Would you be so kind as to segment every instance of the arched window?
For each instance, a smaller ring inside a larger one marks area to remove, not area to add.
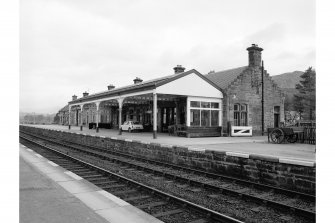
[[[247,126],[247,116],[248,112],[247,109],[247,105],[245,104],[240,104],[236,103],[238,104],[234,104],[234,126]]]

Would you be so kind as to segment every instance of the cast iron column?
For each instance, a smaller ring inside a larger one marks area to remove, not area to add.
[[[80,131],[84,130],[83,129],[83,105],[80,105],[81,110],[80,114],[81,118],[80,116],[81,120]]]
[[[68,117],[69,130],[71,129],[71,107],[69,104],[69,119]]]
[[[119,135],[122,135],[122,131],[121,127],[122,123],[122,112],[123,100],[124,100],[123,98],[119,98],[118,100],[119,108]]]
[[[99,132],[99,108],[100,102],[96,102],[97,111],[95,112],[97,112],[96,115],[96,132]]]
[[[156,139],[157,137],[157,94],[155,93],[153,93],[153,138]]]

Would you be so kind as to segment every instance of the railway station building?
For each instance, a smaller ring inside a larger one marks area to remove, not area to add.
[[[81,126],[101,128],[120,129],[121,124],[128,120],[136,121],[142,124],[145,131],[153,131],[153,137],[157,138],[157,132],[167,132],[188,137],[222,136],[251,134],[258,135],[262,133],[262,127],[275,127],[284,121],[284,96],[280,89],[271,79],[265,69],[263,75],[264,90],[263,107],[262,103],[262,77],[261,54],[263,49],[252,43],[252,46],[247,48],[249,62],[247,66],[216,72],[211,72],[207,75],[203,75],[194,69],[186,71],[181,65],[174,66],[174,74],[147,81],[143,81],[136,76],[133,84],[127,86],[115,88],[113,85],[109,85],[106,91],[91,94],[84,92],[82,97],[72,96],[72,100],[58,112],[60,124]],[[262,106],[264,110],[264,117],[262,113]]]

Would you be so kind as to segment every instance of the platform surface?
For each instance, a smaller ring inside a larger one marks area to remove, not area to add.
[[[61,222],[72,223],[105,223],[110,222],[121,223],[119,222],[131,223],[135,222],[142,223],[157,223],[161,221],[134,207],[120,199],[101,189],[50,161],[21,144],[20,145],[20,223],[57,223]]]
[[[123,132],[122,135],[118,135],[118,131],[109,129],[99,129],[98,133],[93,129],[88,129],[87,127],[83,127],[83,131],[80,131],[80,127],[76,126],[72,126],[70,131],[67,126],[59,125],[26,125],[28,126],[65,131],[88,134],[92,135],[110,137],[114,137],[121,139],[137,140],[150,143],[150,142],[159,143],[165,145],[171,145],[184,146],[195,149],[204,149],[238,153],[263,155],[276,157],[282,159],[288,159],[305,161],[310,162],[315,162],[316,158],[316,146],[314,145],[297,143],[289,144],[278,144],[268,143],[268,139],[267,136],[237,137],[213,137],[189,138],[174,136],[170,136],[166,133],[158,133],[157,139],[153,139],[153,134],[146,132],[135,132],[133,133]]]

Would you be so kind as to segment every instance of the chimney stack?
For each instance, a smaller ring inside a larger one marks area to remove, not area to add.
[[[260,67],[261,65],[262,58],[261,57],[261,51],[263,51],[263,49],[257,46],[259,45],[256,44],[252,44],[252,46],[247,48],[249,56],[249,67]]]
[[[77,98],[77,96],[75,95],[72,96],[72,101],[76,100]]]
[[[137,84],[142,82],[143,80],[137,77],[133,80],[135,85],[136,84]]]
[[[111,84],[107,86],[109,91],[110,90],[111,90],[115,88],[115,86]]]
[[[173,68],[175,72],[175,74],[182,73],[183,73],[185,69],[186,68],[182,67],[182,65],[177,65],[177,66]]]
[[[89,95],[89,93],[85,91],[83,94],[83,97],[85,97]]]

